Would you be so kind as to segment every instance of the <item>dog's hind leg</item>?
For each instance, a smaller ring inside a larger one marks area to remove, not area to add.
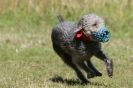
[[[98,71],[97,70],[92,64],[90,61],[82,61],[84,62],[80,62],[79,66],[86,72],[87,72],[87,78],[92,78],[96,76],[102,76],[102,74]]]
[[[88,67],[94,71],[96,77],[97,76],[102,76],[102,72],[101,74],[94,66],[90,60],[88,60],[87,63]],[[89,79],[89,74],[88,77]]]
[[[101,49],[95,56],[105,62],[107,70],[108,76],[111,77],[113,76],[113,62]]]
[[[87,83],[90,82],[86,79],[81,71],[75,63],[73,63],[72,58],[69,54],[65,53],[60,47],[55,44],[53,44],[53,47],[56,52],[61,58],[64,62],[65,63],[75,71],[78,77],[82,82],[83,83]]]

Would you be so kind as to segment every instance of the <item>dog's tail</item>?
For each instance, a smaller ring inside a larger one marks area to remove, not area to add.
[[[64,22],[64,19],[62,15],[58,15],[57,17],[60,23]]]

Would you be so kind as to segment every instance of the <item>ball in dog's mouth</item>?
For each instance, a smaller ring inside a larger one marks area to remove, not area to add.
[[[108,42],[110,38],[111,34],[107,29],[105,26],[102,27],[98,30],[100,31],[94,32],[91,33],[92,37],[95,41],[104,42],[102,43],[107,42]]]

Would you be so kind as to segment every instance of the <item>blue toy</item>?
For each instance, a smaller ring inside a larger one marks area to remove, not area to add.
[[[102,27],[98,32],[92,32],[92,35],[93,39],[97,40],[95,41],[104,42],[102,43],[109,41],[111,35],[109,31],[108,31],[106,27]]]

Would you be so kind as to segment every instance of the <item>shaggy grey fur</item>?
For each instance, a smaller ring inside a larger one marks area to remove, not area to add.
[[[92,32],[89,31],[97,31],[98,29],[97,27],[102,27],[100,26],[104,25],[104,20],[100,17],[94,14],[90,14],[83,16],[78,24],[75,23],[70,21],[64,21],[63,17],[62,16],[58,16],[59,21],[60,19],[60,24],[53,28],[51,37],[53,46],[53,48],[55,51],[67,65],[71,67],[76,73],[78,77],[83,83],[87,83],[88,81],[84,75],[83,74],[81,70],[82,68],[86,73],[87,71],[87,77],[90,78],[98,76],[102,76],[102,75],[93,65],[90,60],[91,57],[94,56],[95,56],[105,62],[107,70],[109,77],[112,77],[113,73],[113,64],[111,59],[107,57],[107,56],[103,51],[101,47],[101,43],[97,41],[84,41],[76,39],[75,36],[78,30],[79,31],[80,29],[84,29],[86,33],[86,35],[88,35]],[[96,27],[91,27],[91,25],[96,26],[98,26]],[[93,25],[93,24],[97,24],[98,25]]]

